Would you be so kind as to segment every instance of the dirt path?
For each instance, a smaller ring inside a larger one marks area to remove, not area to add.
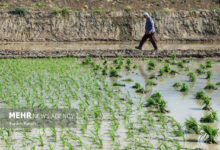
[[[133,47],[139,43],[135,42],[72,42],[74,43],[68,42],[65,43],[61,42],[13,42],[15,43],[9,42],[2,42],[0,45],[0,58],[8,58],[31,57],[70,57],[74,56],[79,57],[84,57],[88,56],[95,57],[116,57],[120,56],[129,57],[170,57],[171,53],[175,53],[179,57],[191,57],[189,56],[198,57],[211,57],[220,56],[220,42],[210,43],[186,42],[170,43],[172,42],[166,43],[158,43],[159,47],[159,51],[157,54],[153,54],[153,50],[152,45],[148,42],[145,44],[142,51],[136,49]]]

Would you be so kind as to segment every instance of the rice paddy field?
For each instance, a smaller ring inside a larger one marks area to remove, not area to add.
[[[91,150],[89,149],[117,150],[121,149],[126,150],[166,150],[195,149],[216,150],[220,149],[219,127],[220,109],[220,59],[216,58],[176,58],[175,53],[169,58],[157,58],[153,59],[145,58],[125,58],[121,57],[115,58],[70,58],[4,59],[0,59],[0,108],[38,108],[51,109],[64,108],[68,109],[72,108],[76,108],[76,125],[72,127],[12,128],[0,128],[0,149],[21,150],[25,149],[38,150],[54,150],[58,149],[63,150]]]

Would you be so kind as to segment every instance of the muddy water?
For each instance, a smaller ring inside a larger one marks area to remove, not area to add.
[[[134,61],[141,67],[134,72],[129,73],[125,71],[122,73],[122,77],[118,82],[126,83],[126,87],[121,88],[122,91],[129,94],[136,104],[137,106],[138,100],[137,95],[132,87],[136,81],[144,87],[149,91],[143,95],[146,99],[152,92],[160,91],[164,98],[167,102],[170,113],[166,114],[175,118],[179,122],[183,125],[186,119],[190,117],[194,117],[199,121],[200,119],[206,112],[202,109],[201,102],[195,99],[195,93],[200,90],[203,90],[207,93],[206,94],[212,98],[211,102],[211,106],[218,114],[219,119],[220,117],[220,87],[218,87],[218,90],[210,91],[205,91],[204,88],[208,81],[205,79],[206,75],[197,76],[197,80],[195,84],[189,82],[189,78],[186,72],[180,70],[180,74],[176,76],[168,76],[157,81],[153,80],[159,84],[153,87],[151,91],[149,87],[146,87],[145,85],[147,78],[145,77],[157,72],[151,72],[147,71],[147,61],[144,62],[140,60]],[[198,148],[205,149],[216,150],[220,149],[220,144],[207,144],[201,139],[199,135],[185,134],[186,142],[179,139],[181,144],[185,147],[190,148]],[[220,63],[215,62],[212,68],[213,76],[210,82],[214,83],[220,82]],[[191,90],[187,93],[182,93],[176,90],[172,85],[176,82],[186,82],[189,86]],[[204,64],[207,59],[195,59],[194,61],[188,64],[190,71],[195,71],[195,69],[199,67],[199,64]],[[219,121],[212,124],[211,125],[216,128],[220,128],[220,121]],[[122,81],[127,78],[131,78],[134,82],[127,83]],[[220,143],[220,136],[217,141]],[[171,68],[174,68],[173,65]],[[144,69],[144,74],[143,72]]]
[[[27,50],[32,50],[36,51],[41,50],[53,51],[58,50],[99,50],[99,49],[103,50],[107,50],[128,49],[134,49],[134,47],[138,45],[138,42],[101,42],[85,41],[83,42],[0,42],[0,50],[22,50],[26,51]],[[219,49],[220,47],[220,46],[219,42],[169,42],[160,42],[158,43],[159,49],[168,50],[180,49],[184,50],[188,49],[201,50],[206,50]],[[153,48],[150,42],[148,40],[143,47],[143,50],[152,50]]]

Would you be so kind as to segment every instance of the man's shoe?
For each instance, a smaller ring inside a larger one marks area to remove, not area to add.
[[[159,49],[155,49],[152,54],[154,55],[157,54],[158,50]]]
[[[136,49],[142,50],[143,49],[139,46],[135,46]]]

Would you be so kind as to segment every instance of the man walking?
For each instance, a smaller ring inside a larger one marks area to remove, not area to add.
[[[155,31],[154,22],[147,12],[144,12],[144,18],[146,18],[145,32],[144,36],[143,36],[141,41],[140,42],[139,46],[134,47],[140,50],[141,50],[143,45],[145,41],[149,38],[154,48],[155,52],[159,51],[158,50],[158,49],[155,37]]]

